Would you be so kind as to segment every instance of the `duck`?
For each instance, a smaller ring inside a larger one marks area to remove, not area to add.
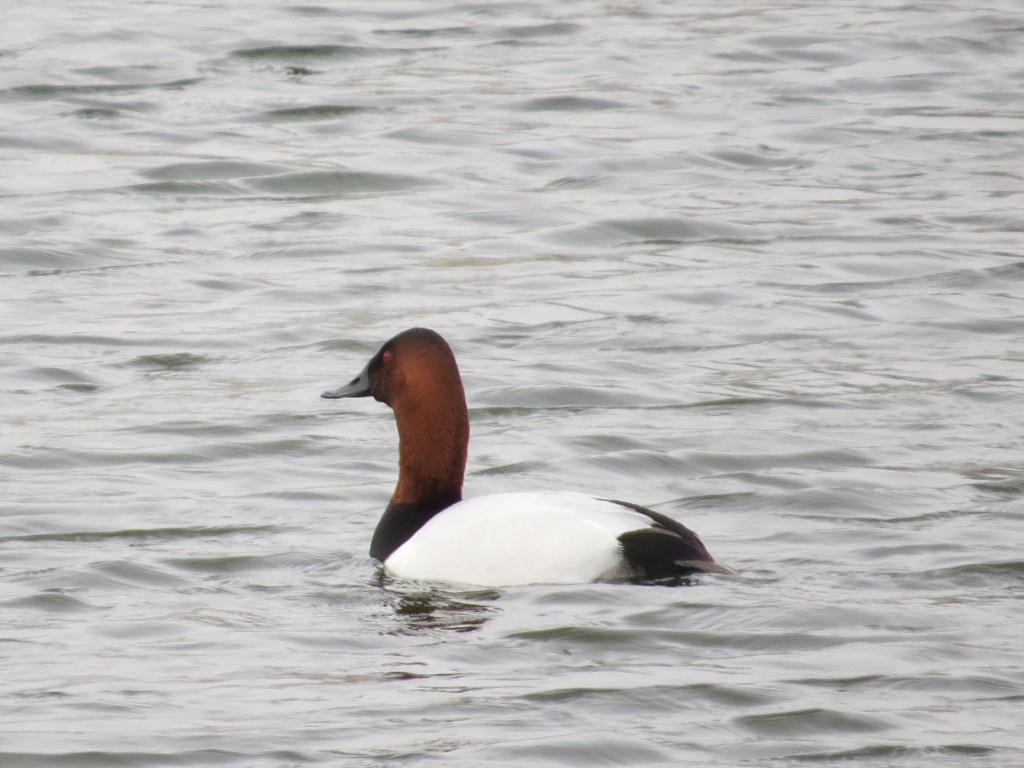
[[[675,580],[701,573],[734,574],[732,569],[715,561],[696,533],[667,515],[630,502],[592,497],[576,491],[529,491],[498,493],[463,500],[462,491],[467,461],[470,427],[464,387],[454,353],[443,337],[433,330],[418,327],[405,330],[387,341],[348,384],[322,393],[324,399],[372,397],[393,409],[399,437],[398,482],[372,536],[369,555],[383,565],[384,574],[398,579],[492,588],[542,584],[579,584],[597,582],[648,582]]]

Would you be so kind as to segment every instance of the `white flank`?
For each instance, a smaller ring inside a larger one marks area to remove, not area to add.
[[[507,586],[533,584],[584,583],[623,576],[624,562],[617,536],[650,524],[650,518],[617,504],[573,492],[525,493],[494,494],[458,503],[436,515],[385,561],[385,569],[399,578],[488,586]]]

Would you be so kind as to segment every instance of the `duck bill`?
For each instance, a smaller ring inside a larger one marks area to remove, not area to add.
[[[369,363],[351,382],[336,389],[323,392],[321,398],[333,399],[363,397],[371,395],[371,385],[369,373]]]

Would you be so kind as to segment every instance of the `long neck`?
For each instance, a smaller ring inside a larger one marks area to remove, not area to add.
[[[425,504],[447,499],[449,504],[460,500],[466,464],[469,424],[464,394],[460,385],[454,392],[450,389],[441,393],[417,393],[418,396],[404,398],[396,405],[395,416],[399,433],[399,479],[392,497],[392,504]]]
[[[399,479],[391,500],[374,533],[369,555],[383,562],[437,513],[461,500],[462,486],[466,464],[469,424],[464,395],[460,385],[458,391],[439,401],[428,398],[405,399],[394,409],[399,432]]]

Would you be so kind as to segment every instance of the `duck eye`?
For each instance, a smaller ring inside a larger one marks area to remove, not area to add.
[[[392,352],[389,350],[383,352],[381,360],[385,364],[389,364],[392,359]]]

